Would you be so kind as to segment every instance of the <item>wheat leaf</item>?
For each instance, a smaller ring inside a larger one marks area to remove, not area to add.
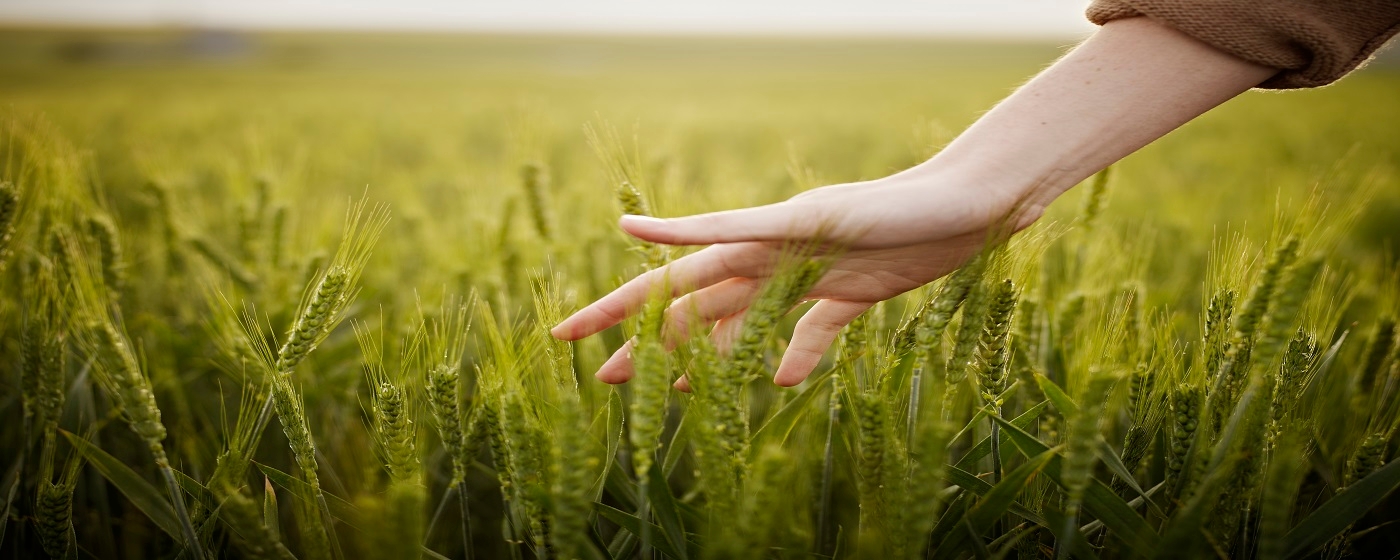
[[[999,519],[1005,515],[1016,499],[1035,477],[1043,471],[1055,456],[1053,450],[1046,450],[1010,472],[996,485],[991,488],[964,516],[963,523],[971,532],[957,531],[950,532],[940,545],[936,547],[935,559],[946,558],[954,558],[970,544],[981,544],[981,536]],[[974,542],[967,542],[970,538]]]
[[[676,558],[687,560],[685,532],[680,515],[680,511],[662,469],[661,465],[653,464],[649,470],[649,482],[647,486],[648,498],[653,514],[660,523],[667,540],[680,555]]]
[[[1083,502],[1085,509],[1099,519],[1137,554],[1150,555],[1156,548],[1159,536],[1130,505],[1099,480],[1093,478],[1086,489]],[[1004,430],[1012,436],[1012,443],[1024,456],[1033,457],[1050,449],[1044,443],[1002,418],[993,415],[992,419],[1002,426]],[[1057,455],[1045,469],[1046,474],[1059,485],[1063,486],[1060,475],[1061,461]]]
[[[976,462],[990,454],[991,450],[991,440],[989,436],[984,438],[971,448],[955,466],[964,469],[974,468]],[[1035,422],[1046,407],[1051,403],[1047,400],[1032,407],[1011,421],[1015,425],[1023,429],[1028,429],[1031,424]],[[998,440],[1003,444],[1009,443],[1010,438],[1009,434],[1000,434]]]
[[[612,477],[613,465],[616,461],[623,433],[623,418],[625,414],[625,407],[622,402],[620,394],[616,389],[610,390],[606,408],[600,414],[606,413],[606,454],[604,458],[602,471],[590,494],[594,501],[600,500],[604,490]]]
[[[66,431],[62,431],[63,435],[90,463],[105,478],[135,506],[162,530],[178,541],[184,540],[180,522],[168,500],[158,488],[147,481],[124,463],[86,440]]]
[[[4,507],[0,509],[0,545],[3,545],[6,529],[9,523],[11,507],[18,490],[20,479],[19,475],[24,458],[24,453],[19,453],[16,457],[6,476],[3,486],[8,489],[5,492]]]
[[[261,463],[253,462],[262,473],[276,485],[290,492],[293,497],[313,504],[317,503],[316,495],[309,484],[287,473]],[[332,494],[322,492],[326,499],[326,508],[331,516],[355,529],[355,520],[359,518],[359,512],[354,505]]]
[[[1324,544],[1358,520],[1400,486],[1400,459],[1396,459],[1346,489],[1329,500],[1304,519],[1285,536],[1286,558],[1297,558],[1314,550]]]
[[[1074,415],[1078,410],[1078,406],[1069,395],[1052,380],[1040,373],[1035,373],[1035,378],[1037,383],[1048,399],[1055,407],[1060,414],[1067,417]]]
[[[813,379],[810,385],[795,398],[790,400],[761,427],[754,434],[751,441],[750,450],[751,459],[755,457],[759,450],[763,449],[766,440],[770,438],[777,438],[775,443],[780,445],[786,443],[793,429],[809,408],[808,406],[827,385],[831,374],[830,370]]]
[[[605,504],[595,502],[594,505],[599,515],[620,526],[625,530],[634,535],[642,534],[644,523],[649,526],[648,530],[654,533],[664,533],[662,528],[650,522],[644,522],[634,515],[617,509]],[[660,540],[652,543],[657,550],[673,558],[682,558],[681,553],[673,546],[669,540]]]

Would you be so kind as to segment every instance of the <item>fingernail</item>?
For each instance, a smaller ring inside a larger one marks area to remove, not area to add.
[[[620,217],[620,225],[655,225],[664,224],[665,220],[649,216],[626,214]]]

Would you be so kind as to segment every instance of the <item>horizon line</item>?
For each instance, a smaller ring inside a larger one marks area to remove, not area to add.
[[[1020,42],[1083,41],[1094,31],[998,31],[986,29],[951,30],[943,29],[918,30],[905,28],[880,29],[871,27],[849,28],[769,28],[743,27],[728,29],[709,27],[675,27],[657,26],[646,28],[632,26],[604,27],[595,26],[499,25],[387,25],[331,24],[322,25],[225,23],[176,21],[156,22],[104,21],[51,18],[0,18],[0,32],[29,31],[35,32],[128,31],[223,31],[249,33],[404,35],[409,34],[435,35],[625,37],[648,38],[709,38],[800,39],[981,40]]]

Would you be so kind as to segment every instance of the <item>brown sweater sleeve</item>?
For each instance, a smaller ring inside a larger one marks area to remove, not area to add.
[[[1314,87],[1331,83],[1358,67],[1400,29],[1400,0],[1094,0],[1087,10],[1088,20],[1100,25],[1115,19],[1144,16],[1154,19],[1215,47],[1249,61],[1279,69],[1279,73],[1258,86],[1273,89]]]

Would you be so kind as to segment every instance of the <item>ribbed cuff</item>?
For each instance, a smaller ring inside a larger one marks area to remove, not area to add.
[[[1362,65],[1380,47],[1400,30],[1400,2],[1386,0],[1094,0],[1085,13],[1089,20],[1100,25],[1116,19],[1144,16],[1160,22],[1214,47],[1248,61],[1281,70],[1258,87],[1269,89],[1282,89],[1316,87],[1333,82]]]

